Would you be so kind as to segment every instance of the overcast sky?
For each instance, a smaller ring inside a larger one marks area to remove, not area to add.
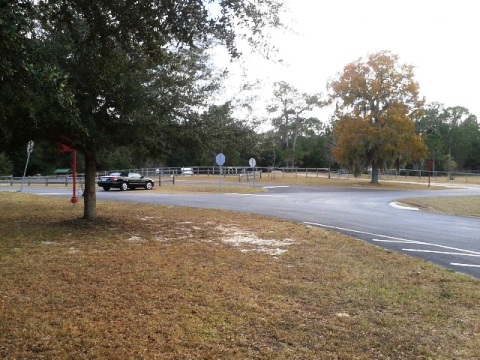
[[[284,60],[284,65],[275,65],[252,55],[247,62],[248,77],[260,79],[265,88],[264,93],[271,94],[273,81],[286,81],[296,87],[302,92],[326,92],[326,82],[342,70],[345,65],[358,59],[383,50],[388,50],[400,56],[400,62],[415,66],[415,77],[420,86],[421,94],[426,97],[427,102],[439,102],[447,106],[464,106],[480,118],[480,24],[477,0],[330,0],[286,0],[291,12],[286,17],[293,19],[287,23],[299,34],[278,33],[273,40],[279,50],[279,57]]]

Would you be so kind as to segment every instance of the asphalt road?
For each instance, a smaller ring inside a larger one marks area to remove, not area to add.
[[[465,189],[434,191],[385,191],[358,189],[340,189],[309,187],[270,187],[266,193],[248,194],[226,194],[222,193],[194,194],[157,194],[145,190],[117,191],[97,191],[97,200],[163,204],[239,211],[264,215],[300,222],[337,231],[388,249],[424,259],[442,266],[480,279],[480,218],[443,215],[393,207],[391,203],[402,198],[471,195],[480,195],[480,187]],[[29,192],[71,197],[71,188],[24,188],[22,192]],[[0,190],[12,190],[7,187]]]

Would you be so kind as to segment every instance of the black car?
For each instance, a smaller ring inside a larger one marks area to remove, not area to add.
[[[128,189],[143,188],[150,190],[154,187],[154,180],[145,177],[138,173],[128,172],[114,172],[107,176],[101,176],[97,184],[101,187],[106,191],[110,190],[112,188],[118,188],[123,191]]]

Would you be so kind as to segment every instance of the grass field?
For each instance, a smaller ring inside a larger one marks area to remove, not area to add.
[[[255,183],[251,177],[248,179],[235,176],[228,176],[219,178],[218,176],[180,176],[176,178],[174,186],[171,179],[166,179],[162,180],[162,185],[158,186],[158,179],[153,178],[157,183],[154,191],[165,192],[258,192],[264,191],[261,187],[273,185],[337,187],[335,188],[362,188],[376,190],[440,190],[448,188],[444,185],[440,183],[430,187],[424,182],[406,181],[402,178],[395,179],[391,178],[382,180],[379,184],[371,184],[367,177],[354,178],[353,176],[337,178],[318,177],[312,176],[307,177],[293,174],[283,174],[275,176],[268,176],[264,174],[261,178],[257,178]]]
[[[435,212],[456,215],[480,217],[480,196],[459,196],[457,197],[452,197],[444,198],[440,197],[430,198],[425,198],[403,199],[400,202],[404,204],[416,207],[424,211]]]
[[[80,220],[82,209],[66,203],[64,199],[48,198],[11,192],[0,194],[0,358],[5,359],[376,359],[477,359],[480,351],[480,282],[422,261],[381,249],[335,233],[294,223],[257,216],[219,211],[166,206],[98,202],[99,219],[93,223]]]

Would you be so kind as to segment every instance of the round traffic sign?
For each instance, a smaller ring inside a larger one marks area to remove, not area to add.
[[[217,165],[222,166],[225,162],[225,155],[222,153],[218,153],[216,157],[216,161]]]
[[[249,162],[250,167],[254,168],[256,165],[256,160],[253,158],[251,158],[250,157]]]

